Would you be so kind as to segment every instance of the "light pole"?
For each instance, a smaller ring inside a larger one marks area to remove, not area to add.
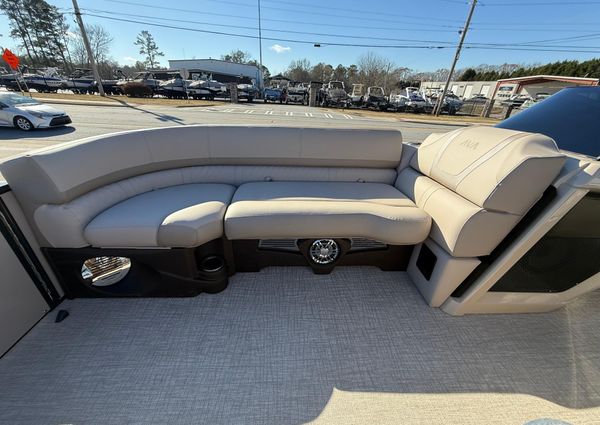
[[[261,87],[262,86],[264,85],[263,76],[263,68],[262,47],[262,39],[261,18],[261,1],[257,0],[258,4],[258,20],[259,42],[259,65]]]
[[[432,112],[437,117],[441,112],[443,105],[444,99],[450,83],[457,63],[460,56],[461,51],[470,23],[471,19],[477,3],[477,0],[472,0],[471,5],[468,16],[461,34],[461,38],[457,47],[456,53],[447,78],[443,91],[439,97],[434,108]]]
[[[72,0],[75,16],[80,29],[83,42],[87,52],[94,76],[97,82],[99,94],[102,96],[105,96],[105,94],[100,76],[95,59],[93,55],[84,25],[81,16],[80,10],[76,0]]]

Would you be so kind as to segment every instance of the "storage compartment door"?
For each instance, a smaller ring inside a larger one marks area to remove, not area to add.
[[[0,356],[19,340],[23,335],[41,319],[50,308],[16,255],[4,236],[0,233],[0,268],[1,272],[0,283]]]

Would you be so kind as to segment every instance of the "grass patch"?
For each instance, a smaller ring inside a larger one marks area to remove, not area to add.
[[[219,101],[196,100],[157,98],[132,98],[125,96],[107,96],[103,97],[98,95],[75,94],[61,93],[32,93],[33,97],[41,100],[48,99],[71,100],[78,100],[115,103],[115,102],[142,105],[186,106],[208,106],[221,105],[227,102]]]

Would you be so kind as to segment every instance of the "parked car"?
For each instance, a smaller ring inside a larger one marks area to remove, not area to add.
[[[0,93],[0,125],[3,126],[15,127],[24,131],[30,131],[36,128],[47,128],[61,126],[68,124],[72,122],[69,116],[63,111],[44,104],[30,97],[23,96],[16,93],[7,92],[5,93]]]

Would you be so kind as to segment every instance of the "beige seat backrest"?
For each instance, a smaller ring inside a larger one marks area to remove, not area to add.
[[[0,169],[18,200],[42,245],[62,247],[85,246],[81,231],[95,215],[123,200],[140,193],[171,185],[190,183],[225,183],[236,185],[251,181],[273,180],[278,181],[360,181],[393,184],[402,152],[402,136],[398,130],[381,130],[267,127],[263,126],[183,126],[146,130],[129,131],[84,139],[10,159],[0,164]]]
[[[326,167],[395,168],[400,160],[402,149],[401,132],[394,130],[380,130],[266,127],[262,126],[183,126],[155,129],[130,131],[89,138],[14,158],[0,164],[0,170],[21,203],[36,205],[65,203],[92,190],[123,179],[151,172],[200,165],[264,165]]]
[[[426,139],[411,159],[410,166],[402,171],[397,180],[397,186],[408,194],[422,208],[431,215],[434,221],[431,237],[454,256],[477,256],[489,254],[539,198],[557,175],[564,164],[565,158],[558,150],[553,140],[543,135],[482,126],[462,129],[441,135],[436,133]]]

